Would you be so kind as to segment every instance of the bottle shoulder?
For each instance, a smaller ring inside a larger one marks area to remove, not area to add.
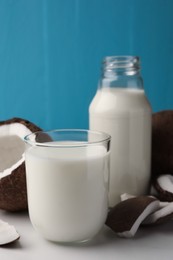
[[[145,111],[151,113],[151,107],[149,103],[145,94],[144,90],[138,89],[126,89],[120,88],[112,89],[108,89],[104,88],[106,89],[99,89],[96,94],[91,103],[89,109],[90,113],[116,113],[124,111],[126,112],[129,111]]]

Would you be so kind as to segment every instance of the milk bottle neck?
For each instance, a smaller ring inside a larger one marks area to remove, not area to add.
[[[140,73],[140,61],[139,57],[135,56],[109,56],[111,57],[107,57],[103,60],[102,71],[102,75],[101,79],[99,83],[99,88],[103,88],[107,87],[114,88],[126,88],[143,89],[143,82],[142,77]]]

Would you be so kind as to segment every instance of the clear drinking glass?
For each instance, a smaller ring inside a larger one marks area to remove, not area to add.
[[[26,159],[26,168],[27,188],[29,212],[31,221],[35,229],[45,238],[49,240],[63,243],[68,242],[79,242],[89,240],[100,231],[106,219],[108,207],[108,193],[109,171],[110,143],[110,136],[106,133],[83,130],[53,130],[53,131],[33,133],[25,137],[26,149],[25,153]]]

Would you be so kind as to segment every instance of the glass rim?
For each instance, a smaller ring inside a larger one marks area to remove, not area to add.
[[[37,131],[29,134],[24,137],[24,142],[32,146],[39,147],[45,147],[64,148],[82,147],[100,144],[104,142],[108,142],[111,140],[111,136],[108,134],[104,132],[98,131],[89,130],[85,129],[52,129],[54,130],[42,131]],[[78,133],[76,132],[84,133],[88,133],[102,137],[99,139],[101,140],[93,141],[73,141],[73,144],[64,144],[66,143],[60,144],[54,143],[50,141],[43,143],[45,142],[34,141],[29,138],[37,134],[42,134],[61,133],[69,133],[71,132]]]

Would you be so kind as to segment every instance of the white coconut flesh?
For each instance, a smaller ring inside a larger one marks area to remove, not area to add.
[[[162,203],[162,207],[158,210],[152,214],[150,215],[144,220],[143,224],[152,224],[157,222],[158,220],[163,219],[168,216],[170,216],[170,219],[173,219],[173,202],[168,203],[167,201],[164,205]]]
[[[14,226],[8,224],[8,223],[1,220],[0,221],[0,245],[4,245],[12,242],[17,240],[20,237],[16,230]]]
[[[23,140],[25,136],[31,133],[31,132],[25,125],[18,123],[10,123],[12,124],[8,124],[0,126],[0,178],[4,177],[11,174],[12,170],[13,171],[24,162],[25,158],[24,156],[25,146],[24,140]]]

